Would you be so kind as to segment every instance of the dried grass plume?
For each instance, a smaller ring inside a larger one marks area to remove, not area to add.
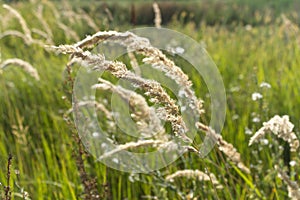
[[[272,133],[279,138],[280,138],[289,143],[291,152],[296,152],[299,146],[299,140],[296,135],[293,131],[294,126],[289,120],[289,116],[285,115],[281,117],[277,115],[276,115],[267,122],[263,122],[263,127],[258,130],[250,139],[249,144],[249,146],[256,142],[268,133]]]
[[[24,71],[28,73],[30,75],[37,80],[40,80],[40,78],[36,69],[29,63],[20,59],[16,58],[11,58],[13,59],[8,59],[4,61],[4,62],[0,64],[0,69],[3,69],[10,65],[15,65],[20,67],[24,69]]]

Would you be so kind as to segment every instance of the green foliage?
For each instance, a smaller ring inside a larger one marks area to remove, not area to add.
[[[248,129],[253,132],[259,129],[264,121],[276,114],[288,114],[295,126],[298,137],[300,124],[296,123],[300,115],[300,103],[299,94],[300,82],[299,78],[300,48],[296,37],[286,34],[279,17],[281,11],[277,8],[283,5],[292,5],[287,0],[263,3],[257,2],[240,5],[245,1],[238,1],[232,11],[228,3],[214,2],[214,9],[202,6],[204,13],[187,10],[176,11],[175,17],[170,15],[170,22],[168,27],[184,33],[203,43],[217,65],[223,78],[227,93],[227,112],[226,121],[222,134],[225,139],[233,144],[242,155],[242,159],[247,166],[251,166],[251,175],[247,175],[230,165],[219,151],[213,150],[210,155],[202,160],[191,154],[184,155],[161,172],[155,172],[149,175],[129,174],[111,169],[89,157],[85,161],[87,172],[97,179],[99,190],[106,195],[106,199],[140,199],[147,196],[156,196],[160,199],[181,199],[191,192],[200,199],[254,199],[260,197],[270,197],[270,199],[282,199],[287,198],[286,186],[272,172],[274,165],[285,156],[279,149],[286,144],[281,141],[277,142],[269,138],[271,145],[247,147],[250,136],[244,133]],[[70,89],[66,84],[65,64],[68,62],[67,57],[59,56],[46,51],[39,44],[27,45],[19,38],[8,36],[0,40],[2,60],[17,57],[29,62],[38,70],[41,81],[36,81],[21,70],[12,66],[4,70],[0,74],[0,183],[5,184],[6,159],[11,152],[14,156],[13,168],[19,170],[19,177],[13,176],[13,199],[18,199],[16,194],[21,192],[21,187],[27,191],[32,199],[80,199],[84,190],[80,181],[79,174],[73,154],[76,147],[70,128],[64,120],[63,115],[71,105]],[[204,184],[198,181],[181,180],[172,185],[161,179],[169,173],[185,168],[207,170],[216,174],[226,188],[216,191],[210,183]],[[91,12],[91,16],[96,17],[95,21],[101,30],[112,28],[125,31],[130,25],[127,10],[118,5],[124,10],[119,14],[118,6],[111,10],[115,17],[113,22],[99,20],[97,13],[102,8],[82,7]],[[59,44],[75,42],[74,38],[68,38],[55,22],[51,9],[45,9],[44,16],[54,34],[54,43]],[[31,29],[41,27],[40,23],[29,10],[36,9],[32,4],[12,4],[22,14]],[[209,112],[209,98],[207,89],[201,77],[192,74],[193,86],[198,96],[205,101],[205,109]],[[63,21],[82,38],[94,31],[82,21],[73,24],[64,17]],[[262,4],[265,9],[272,8],[271,21],[267,20],[265,15],[258,11],[255,19],[249,13]],[[20,30],[19,24],[14,18],[5,29]],[[251,101],[251,95],[254,91],[263,94],[263,99],[259,101]],[[266,89],[258,87],[263,82],[271,83],[272,88]],[[189,70],[187,64],[179,60],[183,70]],[[253,117],[260,117],[260,122],[254,122]],[[254,27],[247,28],[242,24],[252,24]],[[220,6],[221,12],[215,16],[216,10]],[[1,9],[1,17],[8,12]],[[150,22],[138,19],[141,24]],[[165,3],[166,9],[172,6]],[[230,21],[232,26],[225,26]],[[186,4],[190,9],[194,6]],[[203,17],[205,22],[199,23]],[[153,20],[149,13],[148,19]],[[145,5],[139,5],[141,10]]]

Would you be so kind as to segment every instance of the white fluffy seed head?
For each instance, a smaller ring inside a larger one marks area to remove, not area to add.
[[[13,59],[8,59],[4,61],[4,62],[0,64],[0,69],[3,69],[9,66],[9,65],[13,65],[21,67],[22,69],[37,80],[41,80],[40,79],[39,75],[36,69],[29,63],[23,60],[16,58],[11,58]]]
[[[263,122],[263,127],[261,128],[251,137],[249,142],[249,146],[261,139],[265,134],[269,133],[273,133],[276,137],[280,138],[289,143],[291,150],[291,152],[296,152],[299,146],[299,141],[296,135],[293,131],[294,126],[289,120],[289,116],[285,115],[281,117],[277,115],[276,115],[267,122]]]

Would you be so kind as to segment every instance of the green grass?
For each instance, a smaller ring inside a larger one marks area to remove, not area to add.
[[[283,31],[279,22],[254,27],[249,32],[241,25],[227,27],[222,25],[208,26],[203,24],[196,28],[199,24],[189,23],[183,25],[178,21],[173,21],[167,27],[184,33],[198,41],[203,41],[207,47],[208,52],[220,70],[226,88],[227,100],[227,112],[225,125],[222,134],[223,138],[234,145],[241,154],[243,162],[248,166],[252,166],[250,175],[244,174],[228,162],[221,153],[214,149],[207,158],[201,159],[192,154],[186,154],[160,172],[163,176],[180,169],[207,169],[217,175],[225,186],[223,190],[216,192],[210,183],[204,185],[200,181],[179,180],[175,182],[175,188],[162,180],[158,172],[148,175],[132,175],[111,169],[89,157],[85,161],[86,170],[93,177],[97,177],[99,191],[106,191],[107,199],[140,199],[144,196],[156,196],[162,199],[180,199],[179,190],[186,194],[191,191],[200,199],[217,199],[251,199],[266,197],[266,199],[283,199],[287,198],[286,186],[280,181],[272,171],[274,164],[278,163],[278,159],[284,159],[284,154],[278,154],[278,144],[287,146],[281,141],[277,142],[270,138],[270,143],[275,143],[273,147],[259,145],[247,146],[250,136],[245,134],[246,127],[254,132],[260,128],[262,123],[276,114],[282,115],[287,114],[295,125],[295,130],[299,137],[300,95],[299,65],[300,61],[300,48],[294,37],[287,37]],[[63,113],[71,106],[69,93],[70,89],[66,84],[66,78],[65,65],[68,61],[68,57],[45,51],[42,47],[35,45],[26,46],[21,39],[13,37],[7,37],[0,40],[1,54],[1,60],[17,57],[29,62],[38,70],[41,80],[37,81],[18,68],[13,66],[6,68],[0,75],[0,183],[6,186],[6,159],[11,152],[13,156],[13,168],[20,171],[19,177],[13,174],[12,181],[13,191],[17,193],[22,192],[18,185],[26,190],[32,199],[77,199],[82,197],[83,189],[73,153],[77,148],[72,135],[72,131],[63,118]],[[70,43],[76,41],[66,37],[51,18],[51,11],[46,11],[46,19],[53,31],[55,44]],[[32,5],[26,4],[11,5],[21,12],[31,28],[39,27],[37,19],[27,9],[32,9]],[[194,88],[197,94],[206,102],[205,107],[209,111],[209,100],[206,96],[207,90],[201,78],[192,74],[190,78],[194,83]],[[82,38],[93,31],[81,22],[71,26]],[[258,102],[251,101],[252,92],[261,92],[265,98]],[[124,31],[131,25],[114,22],[111,26]],[[9,27],[2,27],[1,32],[7,29],[19,29],[16,20],[12,20]],[[271,83],[272,89],[263,89],[258,86],[262,82]],[[253,112],[262,120],[258,123],[253,123]],[[110,25],[100,24],[101,30],[108,29]],[[1,7],[0,14],[4,15],[8,12]]]

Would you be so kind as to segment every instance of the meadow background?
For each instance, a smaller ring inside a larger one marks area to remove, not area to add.
[[[28,62],[38,70],[40,80],[38,81],[16,66],[10,66],[0,71],[0,197],[4,200],[7,183],[7,165],[9,154],[13,156],[11,167],[11,176],[10,185],[13,199],[92,199],[85,192],[86,184],[82,180],[82,172],[78,162],[78,154],[83,158],[84,169],[90,178],[88,184],[95,185],[102,199],[288,199],[287,185],[280,178],[273,165],[278,165],[287,172],[292,180],[299,183],[299,151],[291,153],[287,143],[270,136],[258,144],[248,146],[250,137],[267,121],[275,115],[289,115],[291,121],[295,126],[294,131],[299,139],[300,93],[300,29],[300,2],[284,0],[268,1],[249,1],[245,0],[229,1],[190,1],[158,2],[162,16],[162,26],[188,35],[203,45],[219,69],[225,85],[227,102],[226,119],[222,135],[225,140],[233,144],[240,154],[244,164],[251,170],[250,174],[243,173],[224,157],[218,149],[214,149],[206,158],[202,159],[193,154],[187,153],[175,162],[163,169],[148,175],[123,173],[107,167],[79,149],[74,127],[65,119],[64,114],[71,106],[71,90],[68,80],[68,71],[66,67],[68,56],[58,55],[45,49],[44,44],[58,45],[74,43],[98,31],[110,30],[125,31],[136,27],[153,26],[154,14],[151,1],[109,1],[105,2],[83,1],[36,1],[3,1],[22,15],[31,31],[32,37],[43,44],[27,42],[23,39],[12,35],[2,36],[8,30],[16,30],[24,33],[19,20],[10,12],[1,6],[0,11],[0,63],[10,58],[19,58]],[[197,169],[214,173],[224,188],[220,190],[215,188],[212,183],[182,178],[171,183],[165,181],[163,177],[182,169]],[[204,100],[205,109],[209,111],[209,95],[201,78],[190,73],[190,78],[193,82],[197,96]],[[254,101],[251,95],[256,92],[262,94],[262,98]],[[260,86],[264,82],[270,84],[270,88]]]

